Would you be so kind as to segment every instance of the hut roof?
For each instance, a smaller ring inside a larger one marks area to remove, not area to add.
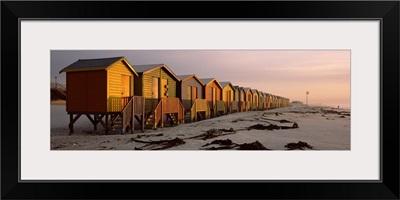
[[[253,93],[258,93],[258,90],[256,89],[251,89]]]
[[[198,78],[195,74],[191,74],[189,75],[177,75],[177,76],[181,81],[185,81],[187,79],[192,77],[198,81],[198,82],[204,86],[205,84],[199,79],[201,78]]]
[[[134,66],[136,70],[139,74],[142,73],[147,73],[154,70],[159,68],[163,68],[167,70],[172,76],[174,78],[178,81],[180,81],[180,80],[176,75],[167,65],[163,64],[147,64],[145,65],[134,65]]]
[[[219,82],[220,81],[218,81],[214,78],[200,78],[200,80],[205,84],[203,85],[207,85],[211,82],[215,80],[220,87],[221,88],[223,88]]]
[[[250,90],[252,93],[252,91],[250,87],[245,87],[243,88],[245,91],[246,92]]]
[[[221,86],[224,88],[229,85],[233,88],[231,89],[235,89],[233,85],[232,86],[231,82],[225,81],[224,82],[220,82]]]
[[[128,61],[126,58],[122,57],[109,57],[111,58],[106,58],[86,59],[81,59],[62,69],[59,73],[66,72],[85,71],[102,70],[106,70],[115,63],[120,61],[124,61],[130,70],[137,76],[138,76],[137,72],[136,71]]]

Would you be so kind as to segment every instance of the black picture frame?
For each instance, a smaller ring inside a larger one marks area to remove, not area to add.
[[[88,1],[84,2],[76,1],[1,1],[1,92],[2,96],[1,103],[1,199],[119,199],[123,198],[146,199],[179,199],[183,198],[200,199],[206,198],[245,199],[259,198],[264,199],[399,199],[399,13],[400,3],[396,1],[285,1],[279,2],[273,1],[233,2],[221,1],[186,2],[180,1],[171,2],[161,1],[157,2],[121,1],[114,2],[102,1]],[[20,115],[19,92],[18,72],[19,64],[19,29],[20,19],[129,19],[210,20],[221,19],[252,20],[275,19],[334,19],[338,20],[359,19],[381,19],[381,111],[381,151],[382,180],[378,182],[359,181],[355,182],[340,181],[330,182],[278,181],[273,182],[231,181],[162,181],[101,183],[95,182],[81,182],[69,181],[52,183],[46,182],[19,182],[19,146],[18,135]],[[147,188],[155,192],[147,193]]]

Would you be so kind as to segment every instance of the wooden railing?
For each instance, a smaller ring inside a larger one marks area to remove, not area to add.
[[[245,106],[244,107],[244,111],[246,111],[246,112],[250,110],[250,105],[249,107],[250,103],[251,102],[245,101],[244,102]]]
[[[133,117],[133,106],[134,98],[130,97],[128,102],[125,104],[124,108],[121,112],[122,116],[122,123],[121,132],[124,133],[124,131],[126,128],[130,123]],[[124,100],[126,99],[125,97]]]
[[[108,100],[109,112],[121,112],[127,105],[132,98],[132,96],[128,97],[114,97],[110,96]],[[142,97],[137,97],[140,98],[144,98]]]
[[[133,97],[121,97],[121,107],[124,108],[125,108],[128,103],[132,98]]]
[[[124,132],[128,125],[134,126],[134,115],[143,115],[145,114],[144,110],[144,106],[145,98],[141,96],[132,96],[130,97],[115,98],[111,101],[120,102],[118,103],[114,103],[119,106],[125,105],[124,106],[122,110],[121,110],[119,114],[115,115],[113,119],[109,121],[111,125],[115,123],[121,115],[122,120],[121,129],[121,133],[125,133]]]
[[[155,107],[154,112],[154,121],[153,128],[156,128],[158,123],[160,122],[160,119],[161,121],[163,117],[162,108],[162,101],[159,101],[158,105]]]
[[[182,102],[183,105],[186,110],[190,110],[194,104],[195,103],[191,100],[183,99]]]
[[[205,117],[206,119],[210,118],[210,109],[209,105],[206,100],[207,99],[196,99],[191,109],[191,120],[197,121],[197,113],[200,112],[205,112]]]
[[[246,105],[244,101],[239,101],[238,104],[238,108],[239,110],[237,111],[242,112],[246,111]]]
[[[262,101],[260,101],[258,107],[259,110],[263,110],[264,108],[264,102]]]
[[[154,128],[156,128],[158,123],[161,121],[161,126],[163,126],[164,118],[163,119],[164,114],[177,113],[178,120],[178,124],[180,122],[184,122],[184,117],[185,109],[183,105],[179,99],[177,98],[162,98],[157,105],[154,110]]]
[[[230,108],[230,112],[232,113],[236,111],[237,112],[239,112],[239,102],[237,101],[232,101],[231,104]]]
[[[136,115],[140,115],[144,114],[144,112],[145,98],[142,96],[133,96],[134,101],[133,108],[133,114]]]
[[[225,102],[221,100],[217,100],[216,103],[216,112],[223,111],[224,114],[226,114],[226,111]]]

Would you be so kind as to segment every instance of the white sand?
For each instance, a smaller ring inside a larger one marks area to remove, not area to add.
[[[301,141],[306,142],[312,146],[316,150],[350,150],[350,116],[340,117],[343,116],[335,113],[329,114],[324,114],[321,110],[329,110],[349,113],[349,110],[333,108],[311,107],[300,105],[296,105],[293,107],[275,109],[264,111],[254,111],[250,112],[236,113],[202,121],[193,123],[182,124],[174,127],[167,127],[154,130],[146,129],[144,133],[138,130],[133,134],[129,133],[122,135],[118,134],[108,135],[104,135],[104,130],[99,124],[98,131],[93,131],[93,126],[87,118],[83,115],[74,125],[74,133],[70,136],[68,127],[69,117],[65,110],[65,105],[51,105],[51,145],[52,149],[63,150],[70,150],[74,149],[81,150],[134,150],[135,147],[142,147],[146,144],[132,141],[131,139],[136,139],[146,141],[154,141],[178,138],[184,138],[185,144],[166,149],[169,150],[197,150],[214,146],[218,148],[219,144],[206,147],[202,146],[215,140],[225,139],[229,139],[238,144],[247,143],[258,141],[264,146],[269,149],[276,150],[287,150],[284,146],[288,143]],[[281,123],[267,119],[281,120],[283,119],[297,123],[299,127],[295,129],[265,130],[247,130],[247,127],[257,124],[269,125],[269,123],[275,124],[281,126],[292,126],[294,123]],[[228,129],[233,128],[237,133],[204,140],[198,139],[185,139],[194,136],[199,135],[213,128],[216,129]],[[282,113],[276,116],[275,112]],[[162,133],[162,136],[154,136]]]

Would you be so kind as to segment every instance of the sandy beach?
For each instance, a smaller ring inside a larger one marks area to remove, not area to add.
[[[143,134],[139,129],[133,133],[105,135],[104,129],[100,126],[97,131],[93,131],[93,126],[86,117],[82,117],[74,124],[74,133],[69,136],[68,121],[68,116],[62,103],[51,104],[51,150],[149,150],[153,149],[178,150],[204,150],[208,149],[229,150],[240,149],[240,145],[253,143],[257,142],[267,149],[272,150],[289,150],[285,146],[289,143],[296,143],[300,141],[308,144],[312,148],[304,147],[303,150],[350,150],[350,110],[322,107],[314,107],[302,105],[296,105],[292,107],[274,109],[263,111],[256,111],[236,113],[192,123],[181,124],[177,126],[160,128],[156,130],[146,129]],[[296,122],[299,128],[292,128]],[[289,127],[287,130],[279,127]]]

